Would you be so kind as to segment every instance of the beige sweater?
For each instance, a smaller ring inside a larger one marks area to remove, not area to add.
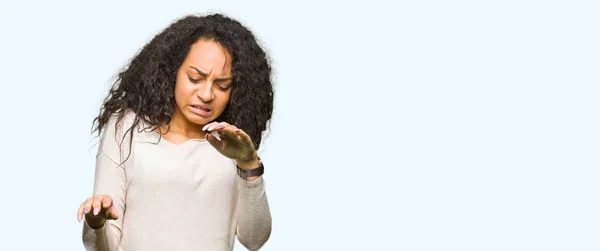
[[[160,138],[156,132],[134,132],[133,143],[129,144],[129,137],[123,138],[125,131],[132,123],[135,114],[129,112],[115,130],[116,115],[111,119],[102,135],[97,156],[93,194],[108,194],[112,197],[120,218],[116,220],[109,220],[101,229],[93,229],[84,222],[82,238],[86,250],[120,250],[139,251],[162,250],[193,250],[220,251],[233,250],[235,236],[248,250],[257,250],[268,240],[271,230],[271,217],[262,177],[252,183],[244,180],[237,175],[234,161],[220,154],[205,140],[196,139],[177,145]],[[124,165],[118,165],[129,156]],[[130,156],[128,147],[132,145]],[[122,149],[118,147],[122,141]]]

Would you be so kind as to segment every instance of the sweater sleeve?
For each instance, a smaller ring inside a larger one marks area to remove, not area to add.
[[[113,116],[107,125],[102,137],[101,137],[96,160],[93,195],[110,195],[113,200],[113,205],[117,210],[119,218],[116,220],[108,220],[103,227],[96,229],[91,228],[85,221],[83,225],[82,238],[85,249],[89,251],[102,251],[117,250],[121,237],[121,232],[125,208],[126,184],[126,180],[125,169],[121,163],[127,155],[120,146],[124,146],[128,144],[120,144],[123,140],[123,134],[121,128],[115,127],[115,116]],[[128,139],[123,143],[129,143]]]
[[[265,244],[269,238],[271,233],[272,221],[264,184],[263,177],[259,177],[256,181],[250,182],[244,180],[238,176],[237,179],[238,194],[237,213],[237,237],[241,244],[250,250],[257,250]]]

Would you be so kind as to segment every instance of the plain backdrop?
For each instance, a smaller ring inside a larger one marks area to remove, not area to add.
[[[270,132],[259,151],[266,165],[265,181],[273,218],[273,233],[263,250],[478,250],[600,250],[599,156],[600,60],[600,6],[597,1],[357,1],[288,1],[163,1],[159,4],[142,1],[0,1],[0,6],[0,106],[2,118],[0,148],[1,250],[81,250],[81,224],[76,219],[76,207],[91,194],[96,147],[91,124],[115,74],[148,40],[177,18],[187,14],[221,12],[237,19],[253,30],[273,59],[276,85],[275,111]],[[245,250],[237,241],[235,250]]]

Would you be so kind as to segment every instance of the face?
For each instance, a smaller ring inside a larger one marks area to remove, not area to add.
[[[189,123],[200,126],[207,124],[217,118],[225,110],[230,98],[232,81],[231,68],[231,57],[225,49],[217,43],[209,40],[198,40],[191,48],[181,67],[179,68],[176,79],[175,94],[176,107],[173,119],[178,116],[182,116]]]

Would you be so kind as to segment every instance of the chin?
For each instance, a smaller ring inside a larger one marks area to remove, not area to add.
[[[214,119],[203,118],[199,118],[196,116],[193,115],[189,117],[187,116],[186,115],[186,119],[191,123],[195,125],[202,126],[207,124],[213,121]]]
[[[191,113],[184,114],[186,120],[195,125],[203,126],[215,120],[218,117],[212,116],[208,117],[204,117],[190,112]]]

